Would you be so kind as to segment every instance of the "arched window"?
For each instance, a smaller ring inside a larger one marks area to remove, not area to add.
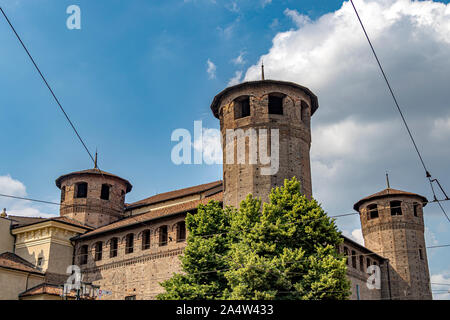
[[[102,255],[103,243],[100,241],[95,244],[95,261],[98,261],[102,260]]]
[[[134,249],[134,234],[131,233],[126,236],[126,242],[125,253],[128,254],[133,253]]]
[[[349,264],[349,260],[348,255],[349,257],[349,251],[347,247],[344,247],[344,256],[347,258],[346,263],[348,266]]]
[[[168,227],[166,226],[161,226],[159,229],[159,245],[162,246],[166,246],[168,242]]]
[[[79,262],[80,260],[80,265],[83,265],[87,264],[88,258],[88,245],[82,245],[80,249],[80,255]]]
[[[364,271],[364,260],[363,255],[360,255],[359,258],[360,262],[359,260],[360,264],[360,270],[363,271]]]
[[[66,186],[63,186],[61,189],[61,203],[65,201],[66,191]]]
[[[186,240],[186,228],[185,221],[182,221],[177,223],[177,242],[182,242]]]
[[[250,100],[249,96],[244,96],[238,98],[234,100],[234,118],[237,119],[245,117],[250,116]]]
[[[352,250],[352,267],[356,269],[357,267],[357,262],[356,251]]]
[[[101,190],[101,199],[104,200],[109,200],[110,196],[110,186],[106,184],[103,184]]]
[[[117,257],[118,251],[118,238],[112,238],[110,241],[110,258]]]
[[[145,250],[150,249],[150,230],[144,230],[142,233],[142,250]]]
[[[403,215],[402,214],[402,210],[401,206],[402,202],[400,201],[390,201],[390,206],[391,216]]]
[[[283,115],[283,104],[284,96],[280,94],[271,94],[269,95],[268,108],[269,114],[274,114]]]
[[[81,182],[77,184],[76,183],[76,187],[75,194],[76,198],[86,198],[87,196],[88,188],[88,184],[85,182]]]
[[[368,219],[375,219],[379,217],[378,207],[377,204],[371,204],[367,206]]]

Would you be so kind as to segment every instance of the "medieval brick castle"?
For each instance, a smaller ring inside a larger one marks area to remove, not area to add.
[[[273,175],[261,175],[261,164],[223,163],[223,180],[156,195],[131,204],[125,203],[125,197],[133,188],[129,181],[96,168],[63,175],[56,180],[56,185],[61,191],[60,217],[49,219],[8,216],[5,211],[0,218],[0,299],[61,299],[62,287],[68,276],[65,271],[69,265],[79,265],[83,276],[82,281],[99,287],[103,293],[100,299],[152,299],[164,289],[158,284],[180,270],[179,255],[183,253],[187,235],[184,219],[188,212],[195,213],[197,206],[216,199],[226,205],[236,206],[250,193],[266,202],[271,188],[282,185],[284,180],[295,176],[300,180],[303,194],[312,198],[310,158],[311,134],[310,126],[311,118],[318,108],[318,99],[310,90],[295,83],[269,80],[242,83],[228,88],[215,97],[211,106],[214,116],[219,119],[224,142],[226,129],[279,129],[279,171]],[[365,247],[347,238],[338,250],[347,255],[348,277],[351,282],[352,299],[431,299],[430,281],[424,235],[423,207],[428,203],[426,198],[417,194],[388,188],[356,202],[354,209],[359,211]],[[366,270],[373,265],[380,267],[379,285],[367,285],[370,274]]]

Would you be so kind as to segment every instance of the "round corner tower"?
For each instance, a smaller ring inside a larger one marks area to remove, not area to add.
[[[125,195],[132,190],[132,185],[127,180],[95,168],[87,170],[70,173],[59,177],[56,181],[56,185],[61,191],[61,200],[60,215],[64,216],[95,228],[111,223],[123,217],[125,205]]]
[[[423,207],[428,203],[427,199],[420,195],[389,188],[358,201],[353,208],[359,212],[364,240],[366,247],[388,260],[388,274],[392,299],[416,299],[421,300],[432,299],[424,231]]]
[[[310,160],[311,132],[310,125],[311,117],[318,108],[318,99],[309,89],[291,82],[268,80],[261,80],[242,83],[225,89],[216,96],[211,105],[211,109],[215,117],[220,120],[223,154],[224,205],[239,207],[240,202],[250,193],[264,201],[268,201],[268,195],[273,187],[282,186],[285,179],[289,179],[295,176],[301,183],[302,193],[311,199],[312,195]]]

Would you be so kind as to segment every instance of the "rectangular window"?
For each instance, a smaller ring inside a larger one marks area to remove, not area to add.
[[[360,270],[363,271],[364,271],[364,259],[362,255],[361,254],[359,258],[360,262]]]
[[[117,257],[118,247],[118,240],[117,238],[113,238],[112,240],[111,238],[110,249],[110,258]]]
[[[356,286],[356,290],[357,300],[360,300],[360,288],[358,284]]]
[[[159,229],[159,245],[162,246],[166,246],[168,241],[168,227],[166,226],[161,226]]]
[[[378,209],[377,204],[372,204],[367,207],[368,212],[369,216],[368,214],[369,219],[375,219],[379,217]]]
[[[424,260],[422,249],[419,249],[419,256],[421,260]]]
[[[401,206],[402,202],[400,201],[391,201],[390,204],[391,215],[393,216],[402,215],[402,210]]]
[[[418,203],[414,203],[413,206],[414,216],[417,217],[418,217],[418,211],[419,205]]]
[[[283,97],[277,96],[269,95],[269,104],[268,108],[269,110],[269,114],[277,114],[282,115],[283,113]]]
[[[234,101],[234,107],[235,119],[243,118],[246,117],[250,116],[250,98],[248,97],[242,97],[244,98],[239,98]]]
[[[76,193],[76,198],[86,198],[87,196],[88,184],[84,182],[76,185],[77,188]]]
[[[128,254],[133,253],[134,249],[134,234],[128,234],[126,237],[126,244],[125,253]]]
[[[357,267],[357,260],[356,253],[353,249],[352,252],[352,267],[356,269]]]
[[[125,300],[136,300],[136,295],[130,295],[132,296],[127,296],[126,295]]]
[[[103,184],[101,190],[101,199],[104,200],[109,200],[110,194],[110,186],[105,184]]]
[[[150,249],[150,230],[144,230],[142,234],[142,250],[145,250]]]
[[[185,223],[184,221],[177,223],[177,242],[181,242],[186,240],[186,228]]]

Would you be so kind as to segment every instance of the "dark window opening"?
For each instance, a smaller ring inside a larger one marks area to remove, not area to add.
[[[128,234],[126,237],[126,244],[125,253],[128,254],[133,253],[134,249],[134,234]]]
[[[102,260],[102,242],[97,242],[95,245],[95,261],[99,261]]]
[[[182,221],[177,224],[177,242],[181,242],[186,240],[186,228],[185,223],[186,222]]]
[[[101,190],[101,199],[105,200],[109,200],[110,196],[110,186],[106,184],[103,184]]]
[[[80,265],[84,265],[87,264],[88,258],[88,247],[87,245],[83,245],[80,250]]]
[[[379,217],[379,214],[377,204],[372,204],[367,207],[368,213],[368,218],[370,219],[374,219]]]
[[[234,111],[235,119],[237,119],[245,117],[250,116],[250,98],[248,97],[243,97],[235,100],[234,105]]]
[[[367,267],[367,268],[371,265],[371,261],[368,257],[366,261]]]
[[[161,226],[159,229],[159,244],[160,246],[164,246],[167,245],[168,241],[168,227],[166,226]]]
[[[117,257],[118,251],[118,238],[112,238],[110,241],[110,258]]]
[[[402,210],[401,206],[402,202],[400,201],[391,201],[390,204],[391,215],[394,216],[398,215],[402,215]]]
[[[150,230],[144,230],[142,233],[142,250],[145,250],[150,249]]]
[[[271,95],[269,95],[269,105],[268,103],[269,114],[275,114],[282,115],[283,113],[283,97],[279,96]]]
[[[356,269],[357,267],[357,260],[356,253],[353,249],[352,252],[352,267]]]
[[[359,256],[360,260],[359,258],[360,262],[359,260],[360,264],[360,270],[363,271],[364,271],[364,259],[362,255]]]
[[[308,111],[309,107],[307,103],[303,101],[301,101],[301,120],[306,124],[308,124],[309,118],[309,116]]]
[[[418,213],[419,205],[418,203],[414,203],[413,206],[414,216],[417,217],[418,217]]]
[[[136,300],[136,295],[130,295],[132,296],[127,296],[126,295],[125,300]]]
[[[37,267],[42,267],[43,261],[43,257],[39,257],[37,263]]]
[[[349,260],[348,255],[349,257],[349,251],[347,247],[344,247],[344,255],[347,259],[346,260],[346,264],[349,265]]]
[[[422,249],[419,249],[419,256],[421,260],[424,260]]]
[[[88,185],[87,183],[83,182],[82,183],[78,183],[76,186],[76,198],[85,198],[87,197]]]
[[[66,188],[64,185],[61,189],[61,202],[64,202],[65,201],[66,193]]]

